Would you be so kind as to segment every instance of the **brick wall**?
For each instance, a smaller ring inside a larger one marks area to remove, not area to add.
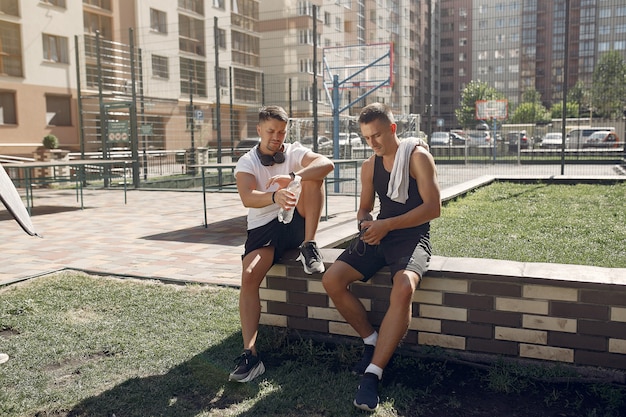
[[[413,318],[402,345],[406,348],[429,345],[470,353],[496,355],[626,370],[626,270],[574,265],[544,264],[482,259],[446,258],[434,256],[430,268],[413,298]],[[328,335],[357,336],[334,308],[321,283],[321,275],[306,275],[292,252],[283,263],[273,266],[261,286],[262,324],[284,327]],[[390,278],[386,267],[367,283],[354,283],[352,289],[363,302],[374,325],[379,325],[388,306]],[[341,252],[337,249],[322,249],[327,268]]]

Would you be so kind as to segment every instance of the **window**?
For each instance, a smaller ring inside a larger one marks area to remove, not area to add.
[[[66,0],[40,0],[41,2],[47,4],[63,8],[66,8]]]
[[[15,96],[15,92],[9,91],[0,91],[0,125],[16,125],[17,123],[16,113]]]
[[[331,16],[329,12],[324,12],[324,25],[326,26],[330,26],[331,22]]]
[[[193,18],[179,13],[179,50],[205,57],[204,38],[204,29],[203,20]]]
[[[0,74],[5,75],[19,77],[23,75],[21,47],[20,26],[9,22],[0,21]]]
[[[225,9],[225,0],[213,0],[213,7],[216,8],[223,10]]]
[[[161,33],[167,33],[166,13],[162,11],[150,8],[150,28],[154,31]]]
[[[203,6],[204,4],[203,0],[178,0],[178,7],[182,9],[202,15],[204,15],[204,10]]]
[[[236,31],[231,31],[232,41],[232,52],[233,62],[254,67],[258,67],[260,62],[260,41],[259,37],[249,34]]]
[[[465,68],[461,67],[460,69],[459,67],[458,75],[461,77],[466,76],[466,72]]]
[[[8,15],[19,17],[19,15],[18,0],[1,0],[0,3],[0,12],[5,14]]]
[[[154,77],[165,79],[169,79],[169,67],[168,58],[163,56],[156,55],[152,54],[152,73]]]
[[[43,60],[61,63],[69,63],[68,50],[68,39],[64,37],[57,36],[45,34],[42,34],[43,42]]]
[[[614,50],[625,50],[626,48],[626,41],[621,40],[619,41],[615,41],[614,44]]]
[[[84,31],[86,34],[96,36],[96,32],[99,31],[101,38],[108,40],[112,40],[112,23],[111,18],[93,13],[85,12],[83,13]]]
[[[116,71],[114,67],[103,65],[99,74],[97,65],[93,64],[86,64],[85,68],[86,72],[86,83],[88,87],[93,88],[97,88],[101,81],[104,90],[119,89],[119,85],[116,81]]]
[[[83,0],[83,4],[85,4],[100,8],[106,10],[111,10],[111,0]]]
[[[459,52],[459,61],[462,62],[467,60],[467,56],[465,52],[461,52],[460,54]]]
[[[459,41],[459,46],[466,46],[468,42],[467,38],[460,38]]]
[[[512,73],[519,73],[519,65],[517,64],[511,64],[513,65],[509,65],[509,72]]]
[[[312,95],[310,89],[312,87],[303,87],[301,88],[300,89],[300,100],[303,101],[311,101],[312,97]]]
[[[71,126],[71,96],[50,95],[46,95],[46,122],[48,126]]]
[[[301,59],[300,62],[300,72],[305,73],[313,73],[313,64],[312,59]]]
[[[194,60],[180,57],[181,88],[181,94],[189,94],[190,92],[199,96],[206,97],[207,95],[206,68],[206,63],[202,61]],[[193,79],[190,87],[190,77]]]
[[[297,12],[299,16],[312,16],[313,12],[313,5],[311,1],[303,0],[299,0],[297,6]]]

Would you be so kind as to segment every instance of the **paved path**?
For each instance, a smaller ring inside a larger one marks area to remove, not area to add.
[[[246,235],[246,212],[236,192],[207,193],[208,228],[203,227],[202,196],[201,192],[129,190],[125,205],[123,190],[84,190],[84,207],[82,211],[74,190],[35,190],[35,205],[32,219],[37,231],[43,238],[27,236],[6,211],[0,210],[0,285],[66,268],[73,268],[96,273],[235,285],[239,285],[242,253]],[[319,230],[320,246],[331,244],[341,227],[355,228],[354,196],[328,196],[329,220],[321,222]]]
[[[74,190],[34,190],[33,224],[43,238],[27,236],[4,208],[0,206],[0,285],[9,283],[67,268],[72,268],[95,273],[231,285],[239,285],[241,266],[240,258],[245,240],[245,216],[247,212],[235,192],[207,193],[208,228],[203,227],[202,194],[198,191],[162,191],[128,190],[126,205],[123,190],[84,190],[84,210],[82,211]],[[318,244],[322,247],[333,247],[334,243],[356,231],[354,204],[354,196],[328,195],[328,220],[321,222],[318,234]],[[475,167],[440,165],[438,171],[442,191],[450,193],[462,183],[472,180],[481,175],[513,175],[528,174],[529,167],[515,165]],[[595,175],[624,175],[614,167],[608,165],[590,168],[583,166],[567,167],[566,175],[588,175],[592,169]],[[532,166],[531,174],[559,175],[559,167],[553,166]]]

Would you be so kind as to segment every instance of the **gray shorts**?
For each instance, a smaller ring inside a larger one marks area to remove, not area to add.
[[[414,238],[409,239],[405,236],[386,236],[379,245],[369,245],[356,237],[337,259],[346,263],[361,273],[364,277],[361,281],[366,282],[384,266],[389,266],[392,278],[398,271],[407,270],[415,272],[421,279],[428,269],[432,252],[430,243],[429,234],[424,235],[418,235]]]

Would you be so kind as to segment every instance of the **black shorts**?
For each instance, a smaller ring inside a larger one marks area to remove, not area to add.
[[[429,234],[416,236],[409,239],[405,236],[386,236],[379,245],[368,245],[357,237],[352,241],[350,245],[337,259],[346,263],[361,273],[364,277],[361,281],[366,282],[384,266],[389,266],[392,278],[399,270],[409,270],[417,273],[421,279],[428,269],[432,252],[429,238]]]
[[[286,250],[297,248],[302,244],[305,236],[305,221],[296,208],[292,221],[286,224],[282,223],[276,218],[264,225],[247,231],[247,238],[244,251],[242,258],[254,250],[264,247],[274,247],[274,263],[280,259]]]

